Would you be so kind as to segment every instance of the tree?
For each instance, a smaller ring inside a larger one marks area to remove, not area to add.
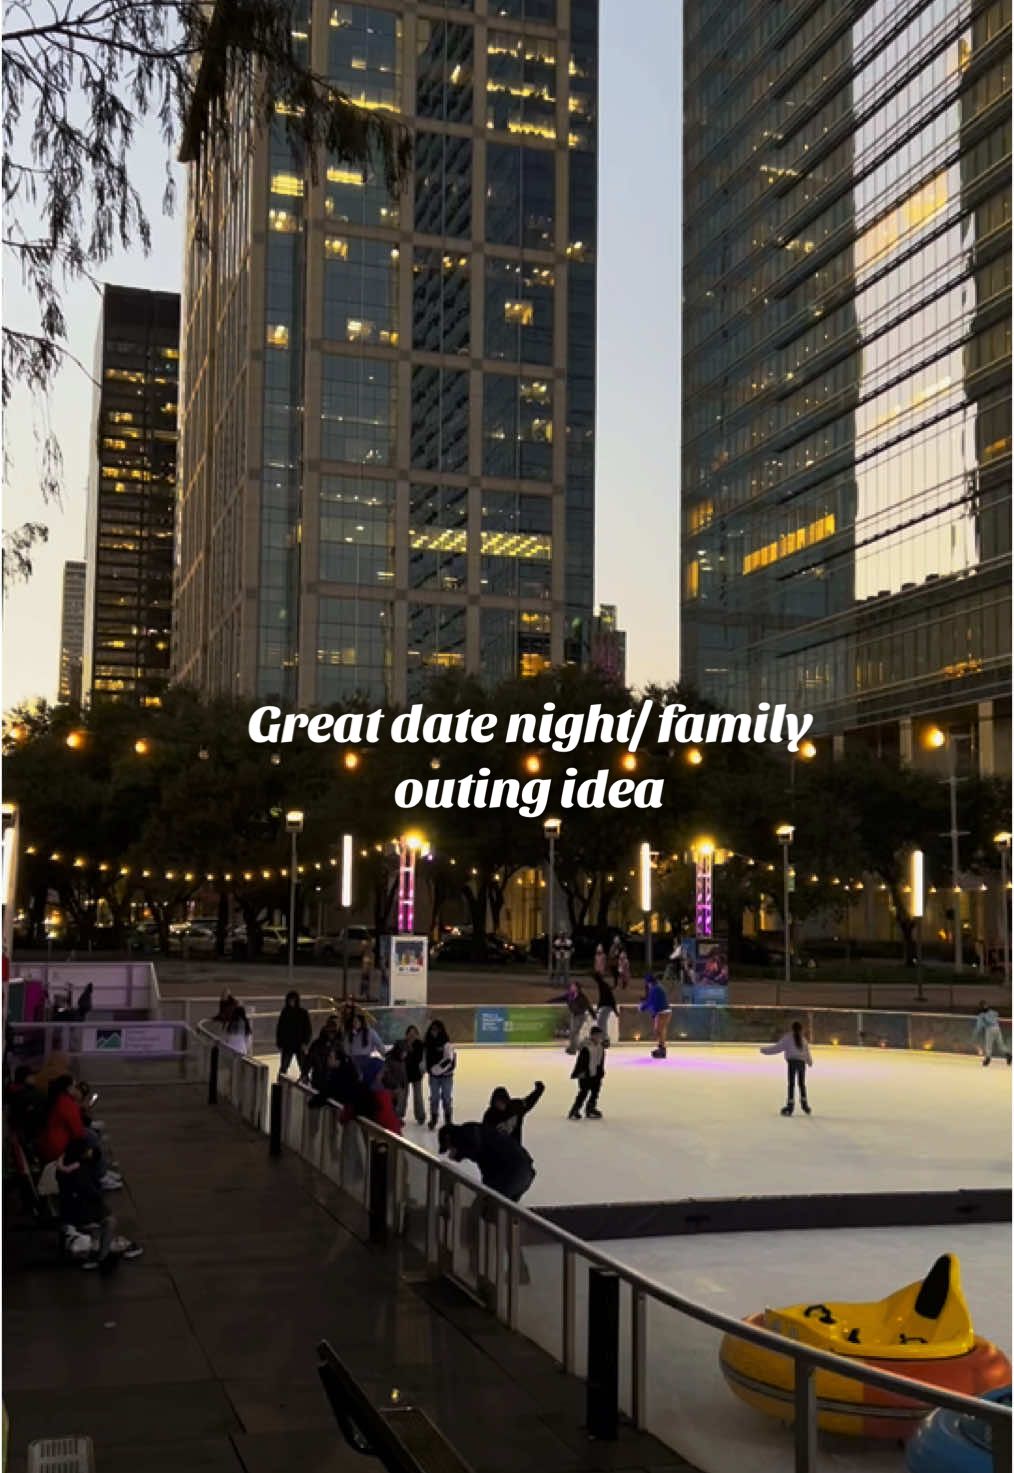
[[[2,401],[6,407],[16,382],[26,385],[45,411],[54,375],[70,355],[62,295],[68,282],[83,278],[97,282],[97,271],[116,249],[150,248],[151,228],[131,163],[131,150],[142,127],[154,123],[165,145],[164,210],[174,209],[173,160],[194,161],[216,149],[235,125],[237,99],[247,100],[255,126],[277,112],[313,167],[322,148],[347,165],[380,172],[392,191],[402,179],[410,155],[409,135],[393,116],[359,107],[308,64],[305,0],[215,0],[60,0],[12,0],[5,13],[4,59],[5,93],[3,184],[5,208],[4,251],[39,306],[36,323],[3,324]],[[11,577],[30,575],[33,548],[46,537],[45,525],[31,521],[5,535],[5,569]],[[59,440],[50,428],[42,439],[40,481],[44,502],[58,499],[63,478]]]

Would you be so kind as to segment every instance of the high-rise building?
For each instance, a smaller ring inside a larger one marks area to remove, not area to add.
[[[95,359],[94,447],[88,500],[83,691],[86,700],[158,704],[169,677],[176,463],[179,338],[179,295],[106,285]]]
[[[60,645],[58,683],[58,700],[62,703],[80,704],[82,695],[82,668],[85,615],[86,566],[83,561],[67,561],[64,565],[62,588]]]
[[[399,0],[367,5],[297,0],[293,34],[305,60],[365,108],[385,109],[409,128],[414,146],[411,174],[398,194],[387,191],[380,168],[363,171],[331,155],[311,164],[291,140],[282,115],[257,131],[243,97],[234,98],[229,155],[200,154],[190,144],[189,230],[184,313],[182,452],[174,633],[174,677],[210,692],[271,694],[303,704],[328,704],[359,693],[374,701],[415,699],[432,671],[455,667],[495,677],[531,673],[586,652],[592,603],[594,466],[597,0],[505,0],[437,6]]]
[[[684,119],[682,674],[706,696],[735,711],[768,699],[815,713],[818,731],[848,734],[908,757],[918,746],[920,721],[965,729],[983,771],[1010,763],[1011,367],[1010,0],[869,0],[857,5],[688,0],[685,10]]]
[[[617,607],[613,605],[600,605],[591,622],[588,656],[587,663],[593,668],[621,683],[626,681],[626,633],[619,628]]]

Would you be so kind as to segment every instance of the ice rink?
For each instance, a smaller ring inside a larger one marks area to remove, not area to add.
[[[667,1061],[652,1060],[646,1046],[610,1048],[601,1100],[603,1120],[572,1122],[566,1119],[575,1088],[569,1077],[573,1062],[560,1047],[460,1048],[455,1080],[454,1115],[459,1122],[480,1118],[493,1088],[501,1083],[516,1094],[527,1093],[538,1078],[546,1084],[546,1095],[525,1122],[524,1139],[539,1172],[525,1203],[535,1206],[767,1194],[922,1190],[1010,1185],[1010,1072],[1001,1061],[984,1070],[977,1058],[873,1049],[817,1048],[808,1083],[813,1115],[782,1119],[785,1062],[746,1046],[671,1046]],[[433,1133],[410,1122],[405,1135],[423,1144],[436,1143]]]
[[[539,1171],[525,1205],[538,1206],[716,1197],[1009,1186],[1011,1073],[1002,1062],[985,1069],[977,1058],[874,1049],[816,1048],[808,1083],[813,1115],[783,1119],[784,1061],[747,1046],[671,1046],[667,1061],[655,1061],[643,1045],[610,1049],[599,1121],[568,1122],[573,1061],[560,1047],[460,1048],[453,1109],[458,1122],[479,1118],[497,1084],[524,1095],[540,1078],[547,1092],[525,1122],[524,1141]],[[1011,1353],[1011,1235],[1008,1226],[707,1234],[599,1242],[596,1247],[689,1297],[737,1318],[767,1306],[812,1300],[877,1298],[924,1275],[940,1252],[957,1253],[976,1329]],[[781,1473],[792,1466],[792,1434],[743,1405],[729,1392],[718,1367],[719,1334],[657,1304],[648,1311],[649,1427],[704,1473]],[[559,1354],[559,1249],[534,1244],[525,1249],[529,1281],[521,1289],[519,1329],[554,1354]],[[904,1473],[904,1455],[897,1446],[821,1437],[820,1473]],[[583,1368],[585,1276],[578,1277],[578,1370]],[[407,1137],[435,1147],[434,1134],[409,1122]]]

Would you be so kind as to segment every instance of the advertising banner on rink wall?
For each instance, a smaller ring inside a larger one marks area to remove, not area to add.
[[[477,1008],[475,1012],[475,1042],[517,1044],[550,1043],[565,1033],[565,1010],[556,1006],[511,1006]]]

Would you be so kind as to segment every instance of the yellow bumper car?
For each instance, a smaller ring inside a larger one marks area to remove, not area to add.
[[[876,1302],[801,1304],[750,1315],[745,1321],[794,1340],[929,1385],[979,1396],[1010,1383],[1011,1365],[1006,1355],[990,1342],[976,1335],[961,1287],[959,1262],[953,1254],[941,1255],[925,1277]],[[819,1369],[815,1375],[819,1427],[826,1431],[862,1437],[907,1438],[931,1409],[915,1399],[863,1385],[846,1374]],[[788,1356],[751,1344],[731,1334],[724,1337],[720,1352],[720,1366],[732,1391],[754,1409],[789,1424],[793,1419],[794,1362]]]

